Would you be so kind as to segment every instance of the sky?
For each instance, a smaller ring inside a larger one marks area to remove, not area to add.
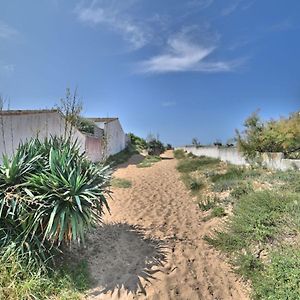
[[[300,0],[135,0],[46,0],[10,1],[0,1],[0,94],[6,99],[11,109],[29,109],[52,108],[64,97],[66,88],[77,89],[84,108],[83,115],[93,117],[119,117],[124,130],[145,137],[151,133],[159,136],[163,142],[178,145],[189,144],[194,136],[203,144],[211,143],[218,139],[224,142],[235,136],[235,129],[241,129],[244,119],[259,108],[262,119],[278,118],[300,109]]]

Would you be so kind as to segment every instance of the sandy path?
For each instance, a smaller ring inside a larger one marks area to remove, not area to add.
[[[132,188],[126,189],[114,188],[113,201],[110,201],[111,215],[106,215],[104,227],[95,231],[90,238],[90,245],[82,255],[88,255],[88,260],[95,283],[95,287],[89,295],[87,299],[233,299],[237,300],[248,299],[245,287],[232,272],[220,254],[209,246],[202,238],[220,221],[215,219],[208,222],[202,222],[203,213],[196,206],[180,179],[180,174],[175,170],[176,159],[165,159],[149,168],[138,168],[133,164],[125,165],[117,170],[113,176],[132,180]]]

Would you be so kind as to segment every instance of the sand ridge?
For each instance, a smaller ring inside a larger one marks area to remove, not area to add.
[[[129,163],[120,166],[113,176],[132,180],[132,187],[128,189],[117,188],[113,189],[113,199],[109,203],[111,210],[111,214],[105,216],[103,227],[96,230],[89,237],[90,244],[85,251],[94,282],[94,286],[88,294],[88,299],[202,299],[206,300],[215,299],[233,299],[238,300],[249,299],[247,289],[218,252],[213,249],[203,240],[203,236],[220,224],[220,219],[213,219],[207,222],[202,222],[203,214],[199,209],[180,179],[180,175],[176,169],[177,160],[172,159],[172,151],[166,153],[165,159],[148,168],[137,168],[135,164],[137,157],[133,157]]]

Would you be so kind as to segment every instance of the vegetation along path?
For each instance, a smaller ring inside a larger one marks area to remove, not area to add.
[[[85,251],[88,256],[88,261],[95,287],[89,293],[88,299],[236,299],[248,299],[247,290],[233,272],[222,256],[203,240],[203,236],[219,225],[219,219],[213,219],[207,222],[202,222],[203,214],[198,208],[182,182],[176,168],[177,161],[173,159],[171,150],[166,158],[147,168],[138,168],[134,163],[134,159],[129,163],[123,165],[115,172],[114,177],[127,179],[133,183],[130,188],[113,188],[113,200],[110,201],[111,215],[107,215],[104,220],[104,226],[90,235],[87,249]]]

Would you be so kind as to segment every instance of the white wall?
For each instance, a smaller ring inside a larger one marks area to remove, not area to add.
[[[189,146],[185,147],[180,147],[176,149],[182,149],[185,151],[190,152],[197,156],[206,156],[219,159],[223,161],[238,165],[248,165],[247,161],[239,151],[235,148],[229,148],[207,147],[198,147]],[[300,170],[300,160],[292,159],[284,159],[283,153],[263,153],[262,157],[263,165],[270,169],[281,170],[296,169]]]
[[[52,136],[64,136],[65,120],[57,111],[52,111],[43,111],[30,113],[26,112],[13,113],[0,115],[0,155],[2,159],[2,154],[12,155],[20,143],[34,137],[38,137],[41,139]],[[85,151],[85,136],[75,128],[73,131],[73,140],[77,140],[79,146],[82,152]]]
[[[117,119],[107,122],[95,122],[98,127],[104,129],[104,133],[106,138],[106,155],[107,157],[111,155],[113,155],[125,149],[126,147],[126,136],[118,119]]]

